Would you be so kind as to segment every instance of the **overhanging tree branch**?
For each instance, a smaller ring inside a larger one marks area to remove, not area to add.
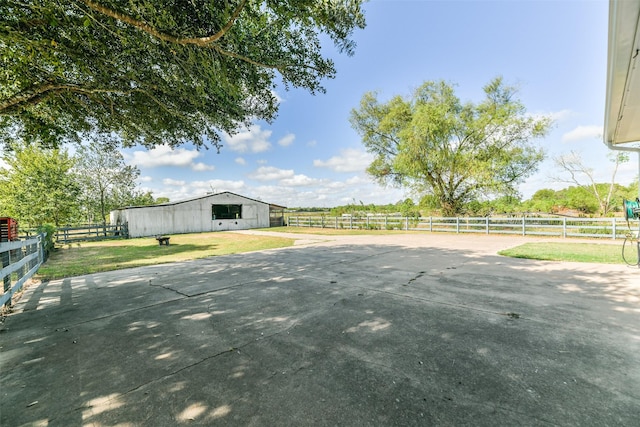
[[[5,115],[9,114],[14,110],[37,104],[50,95],[66,91],[89,96],[99,94],[130,95],[135,92],[139,92],[144,94],[165,111],[173,115],[184,118],[186,117],[173,109],[172,109],[147,90],[138,88],[127,91],[112,89],[100,89],[96,88],[92,89],[73,84],[61,84],[47,83],[23,91],[15,95],[0,103],[0,115]],[[111,108],[113,111],[113,104]]]
[[[237,7],[229,20],[221,30],[210,36],[189,38],[185,37],[177,37],[159,30],[145,22],[133,18],[123,13],[111,9],[91,0],[78,0],[93,10],[110,17],[135,27],[161,40],[182,45],[189,45],[208,46],[223,37],[232,27],[242,11],[248,0],[242,0]]]
[[[39,85],[35,85],[16,94],[0,102],[0,115],[5,115],[10,113],[14,110],[23,108],[37,104],[45,98],[53,94],[67,91],[87,95],[94,95],[100,93],[126,94],[131,92],[109,89],[89,89],[79,85],[71,84],[51,83],[47,82]]]
[[[233,52],[224,49],[214,44],[224,36],[232,27],[244,8],[248,0],[242,0],[233,13],[231,17],[222,29],[213,35],[202,37],[178,37],[161,31],[149,24],[143,21],[135,19],[123,13],[111,9],[91,0],[78,0],[93,10],[139,29],[161,40],[181,45],[195,45],[201,47],[206,47],[213,48],[222,55],[232,57],[243,61],[258,67],[265,68],[275,69],[282,73],[288,68],[297,67],[308,69],[318,72],[322,70],[308,64],[283,64],[279,65],[267,64]]]

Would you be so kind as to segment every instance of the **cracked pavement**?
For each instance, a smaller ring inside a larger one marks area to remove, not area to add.
[[[0,426],[34,426],[319,425],[400,426],[415,425],[636,425],[640,404],[640,270],[623,266],[514,260],[496,255],[497,250],[533,239],[509,236],[412,234],[408,235],[299,237],[301,244],[288,248],[82,276],[31,285],[0,330]]]

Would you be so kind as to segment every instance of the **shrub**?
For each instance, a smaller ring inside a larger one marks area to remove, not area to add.
[[[44,247],[45,259],[48,258],[49,253],[54,250],[55,242],[55,236],[57,229],[53,224],[43,224],[37,228],[37,234],[45,234],[44,241]]]

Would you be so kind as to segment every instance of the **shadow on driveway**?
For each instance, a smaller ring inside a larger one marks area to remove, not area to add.
[[[336,242],[95,274],[47,282],[27,290],[15,314],[8,317],[0,334],[0,425],[140,425],[159,426],[190,425],[636,425],[640,403],[640,290],[637,270],[619,266],[528,261],[487,255],[470,248],[410,247],[400,244],[351,244]]]

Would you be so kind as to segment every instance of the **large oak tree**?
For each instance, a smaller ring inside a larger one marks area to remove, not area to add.
[[[180,144],[188,141],[198,145],[209,143],[219,148],[220,132],[233,133],[254,119],[273,120],[277,111],[277,98],[273,92],[276,84],[304,88],[314,93],[323,91],[322,79],[334,77],[334,63],[322,54],[320,40],[325,37],[332,40],[341,52],[353,54],[352,31],[365,26],[360,0],[22,0],[0,2],[0,144],[14,139],[54,146],[64,141],[79,140],[90,134],[103,134],[126,145]]]
[[[543,151],[531,143],[532,139],[544,136],[550,125],[550,118],[527,115],[524,106],[516,97],[516,89],[504,84],[502,78],[496,78],[484,87],[485,99],[479,103],[463,102],[457,97],[452,86],[444,81],[428,81],[418,88],[409,100],[397,95],[387,102],[379,103],[376,92],[363,95],[359,108],[352,110],[350,119],[353,127],[361,135],[363,144],[375,157],[367,171],[382,184],[392,184],[409,187],[422,195],[430,194],[438,200],[445,216],[463,213],[465,203],[474,200],[516,194],[518,185],[535,171],[543,156]]]

